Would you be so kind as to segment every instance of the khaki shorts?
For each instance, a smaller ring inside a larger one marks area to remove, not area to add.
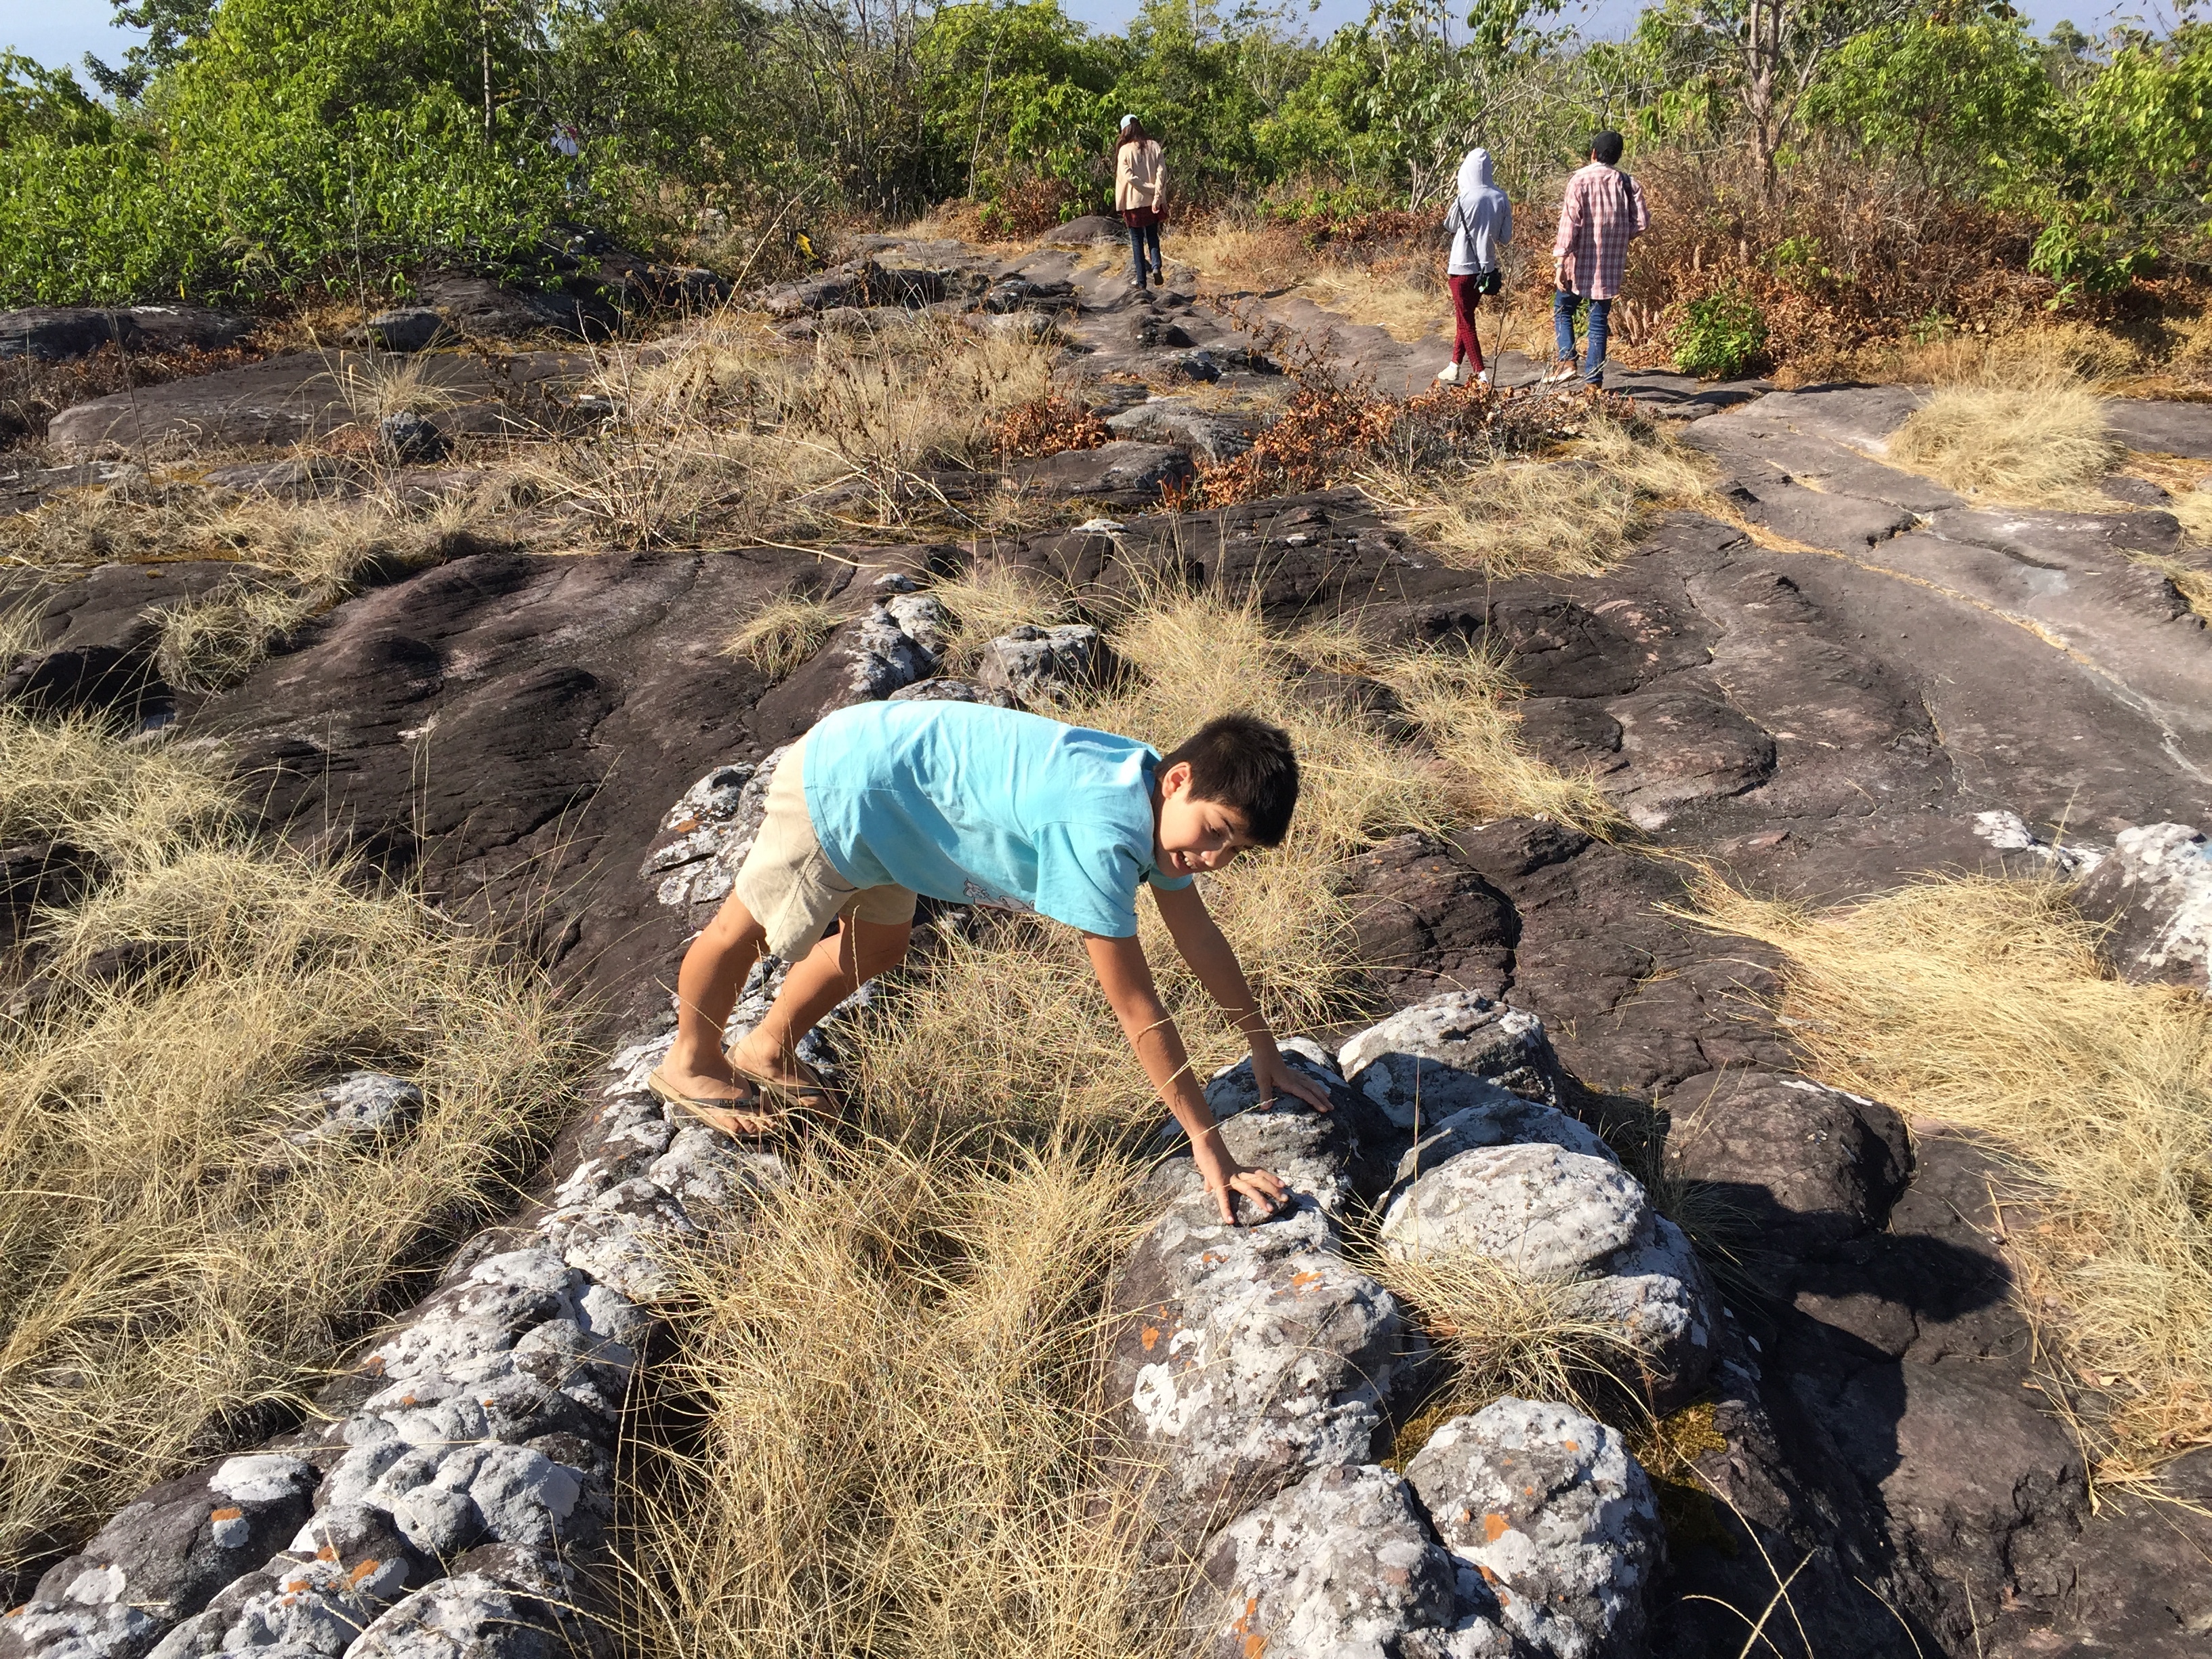
[[[763,825],[733,884],[734,894],[767,932],[769,950],[787,961],[804,957],[825,933],[833,920],[844,915],[882,926],[910,925],[916,908],[916,893],[896,884],[856,889],[839,874],[821,848],[805,802],[802,770],[803,740],[793,747],[775,769],[766,795]]]

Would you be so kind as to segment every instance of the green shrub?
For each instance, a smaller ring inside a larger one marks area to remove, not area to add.
[[[1685,320],[1675,331],[1673,357],[1679,370],[1704,378],[1733,378],[1765,362],[1767,332],[1764,313],[1755,302],[1733,290],[1724,290],[1690,302]]]

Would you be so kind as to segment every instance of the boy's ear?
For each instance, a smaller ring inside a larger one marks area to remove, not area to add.
[[[1188,787],[1194,772],[1189,762],[1177,762],[1167,768],[1158,775],[1158,782],[1159,792],[1163,799],[1181,792]]]

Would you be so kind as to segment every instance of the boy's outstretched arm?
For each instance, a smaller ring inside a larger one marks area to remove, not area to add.
[[[1285,1064],[1231,945],[1214,922],[1194,882],[1185,888],[1150,890],[1178,951],[1200,981],[1249,1041],[1259,1100],[1263,1107],[1286,1092],[1323,1113],[1332,1109],[1325,1090]]]
[[[1269,1171],[1242,1167],[1224,1144],[1173,1022],[1159,997],[1139,939],[1086,933],[1082,936],[1093,969],[1127,1037],[1154,1085],[1190,1139],[1195,1163],[1225,1222],[1236,1223],[1234,1196],[1241,1193],[1258,1206],[1262,1216],[1273,1214],[1285,1197],[1283,1183]]]

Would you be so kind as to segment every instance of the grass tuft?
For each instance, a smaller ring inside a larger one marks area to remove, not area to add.
[[[1361,1264],[1411,1308],[1445,1363],[1446,1379],[1400,1435],[1392,1454],[1401,1468],[1437,1426],[1460,1415],[1478,1412],[1505,1395],[1568,1403],[1601,1417],[1617,1416],[1620,1401],[1638,1399],[1638,1353],[1616,1327],[1591,1319],[1578,1309],[1572,1284],[1522,1273],[1510,1264],[1473,1252],[1435,1253],[1403,1260],[1377,1250]]]
[[[2051,367],[2016,374],[1999,374],[1981,382],[1942,386],[1890,437],[1883,459],[1929,477],[1958,492],[2021,504],[2065,503],[2080,489],[2112,470],[2123,453],[2109,436],[2099,395],[2088,381],[2065,367]]]
[[[745,1656],[893,1659],[1165,1659],[1180,1647],[1138,1565],[1136,1515],[1098,1456],[1106,1429],[1099,1392],[1106,1277],[1138,1224],[1129,1201],[1137,1168],[1114,1150],[1076,1137],[998,1152],[953,1140],[812,1146],[746,1227],[726,1230],[689,1261],[673,1315],[682,1357],[665,1380],[682,1387],[702,1430],[694,1452],[660,1457],[635,1565],[634,1614],[643,1644]]]
[[[827,640],[840,619],[832,607],[817,597],[792,593],[769,602],[727,639],[722,648],[723,654],[750,662],[773,683],[780,683],[805,662]]]
[[[1601,416],[1556,459],[1500,459],[1442,469],[1397,467],[1374,471],[1361,480],[1365,493],[1425,544],[1459,568],[1479,568],[1501,579],[1533,573],[1589,576],[1608,570],[1666,510],[1685,508],[1722,514],[1705,465],[1671,436],[1656,431],[1643,435]]]
[[[1963,878],[1921,882],[1839,910],[1814,915],[1705,882],[1697,914],[1711,927],[1768,942],[1789,958],[1781,1006],[1815,1072],[1838,1085],[1978,1133],[2002,1151],[2016,1175],[2004,1237],[2032,1316],[2061,1314],[2066,1392],[2081,1398],[2102,1480],[2131,1480],[2212,1436],[2212,1004],[2191,992],[2115,980],[2097,957],[2098,929],[2069,908],[2066,887],[2055,882]]]
[[[538,1139],[568,1110],[577,1053],[545,987],[406,892],[374,888],[362,872],[254,842],[234,825],[223,787],[202,762],[171,748],[125,744],[82,721],[47,727],[0,715],[0,817],[8,836],[58,839],[98,854],[101,877],[76,907],[34,917],[39,973],[0,1025],[0,1264],[12,1291],[0,1313],[0,1570],[14,1570],[76,1540],[150,1481],[266,1431],[269,1409],[294,1410],[393,1297],[399,1274],[433,1265],[444,1244],[501,1200]],[[284,1139],[303,1121],[301,1093],[356,1066],[390,1071],[417,1083],[428,1101],[413,1130],[383,1140],[309,1151]]]

